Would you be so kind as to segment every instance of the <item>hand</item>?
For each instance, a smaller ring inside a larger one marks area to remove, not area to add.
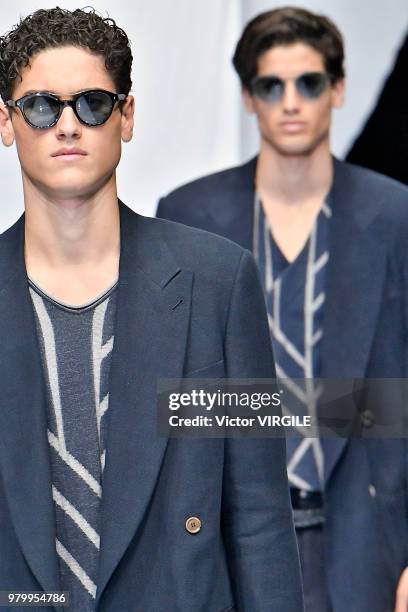
[[[395,609],[394,612],[408,612],[408,566],[401,574],[397,588],[396,595]]]

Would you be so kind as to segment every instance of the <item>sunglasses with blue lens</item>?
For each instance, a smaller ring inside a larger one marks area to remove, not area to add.
[[[313,100],[318,98],[327,88],[331,83],[331,78],[326,72],[306,72],[293,79],[296,90],[300,96],[308,100]],[[268,103],[274,103],[279,101],[284,94],[286,81],[274,75],[256,76],[252,81],[250,87],[250,92],[255,96]]]
[[[52,127],[58,122],[63,110],[66,106],[70,106],[78,119],[81,123],[89,127],[95,127],[101,125],[107,121],[111,115],[116,102],[122,102],[128,97],[124,94],[118,94],[100,89],[94,89],[77,93],[68,100],[62,100],[53,93],[45,92],[38,92],[29,94],[22,97],[17,100],[7,100],[6,105],[11,108],[19,108],[25,120],[32,128],[39,129],[47,129]]]

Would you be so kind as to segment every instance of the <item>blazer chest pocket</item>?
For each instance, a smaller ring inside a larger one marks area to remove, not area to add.
[[[184,374],[184,378],[194,378],[198,379],[205,378],[212,379],[225,378],[225,364],[224,359],[221,359],[198,369],[192,370]]]

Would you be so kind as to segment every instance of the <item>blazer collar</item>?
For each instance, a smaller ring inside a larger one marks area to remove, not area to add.
[[[97,595],[99,600],[108,581],[132,539],[136,537],[157,480],[167,441],[156,434],[156,387],[158,377],[177,378],[182,376],[189,318],[192,274],[179,268],[166,241],[166,223],[141,217],[120,203],[121,235],[121,249],[116,328],[111,367],[110,402],[105,469],[103,479],[101,548]],[[53,503],[51,495],[51,473],[46,432],[46,394],[32,305],[28,290],[23,252],[24,238],[24,215],[0,240],[0,332],[2,339],[0,351],[0,366],[2,373],[2,396],[0,400],[0,457],[5,488],[17,537],[28,564],[44,590],[59,590],[58,567],[55,550],[55,524]]]

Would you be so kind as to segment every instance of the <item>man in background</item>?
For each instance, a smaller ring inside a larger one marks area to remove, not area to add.
[[[402,185],[372,172],[340,162],[331,156],[329,136],[332,110],[342,105],[344,94],[344,57],[342,35],[329,19],[298,8],[283,8],[262,13],[247,25],[236,47],[233,62],[241,82],[246,111],[256,114],[261,140],[259,154],[247,164],[199,179],[172,192],[159,202],[158,216],[214,232],[234,240],[255,255],[263,283],[277,373],[290,386],[284,409],[289,413],[317,415],[319,408],[319,378],[402,378],[407,376],[407,335],[408,289],[407,284],[408,192]],[[287,467],[303,575],[306,611],[311,612],[377,612],[408,611],[406,567],[408,560],[407,551],[406,440],[322,439],[306,435],[287,440]],[[371,411],[361,412],[363,433],[373,425]]]

